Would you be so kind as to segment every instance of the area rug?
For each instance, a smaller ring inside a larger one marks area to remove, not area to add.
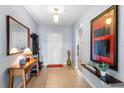
[[[64,65],[62,64],[51,64],[47,65],[47,68],[53,68],[60,67],[64,67]]]

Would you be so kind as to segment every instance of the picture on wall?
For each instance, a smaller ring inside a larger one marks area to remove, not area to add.
[[[101,63],[102,62],[109,64],[111,68],[115,69],[116,71],[117,69],[117,56],[118,58],[117,45],[118,45],[117,42],[117,6],[114,5],[112,6],[96,17],[92,20],[91,21],[91,59],[92,61]]]

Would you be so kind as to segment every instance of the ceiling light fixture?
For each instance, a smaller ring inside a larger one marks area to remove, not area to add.
[[[59,21],[59,9],[57,8],[55,8],[53,14],[53,21],[56,23],[60,22]]]
[[[59,10],[58,13],[61,14],[64,12],[64,6],[60,6],[52,5],[50,6],[48,6],[48,12],[53,13],[54,13],[56,8],[57,9]]]
[[[53,18],[54,22],[57,23],[59,22],[59,15],[58,8],[56,8],[54,9]]]
[[[60,18],[60,13],[61,15],[64,11],[64,6],[48,6],[48,11],[52,13],[53,19],[54,22],[57,23],[58,23]]]
[[[58,23],[59,21],[59,16],[56,12],[54,15],[53,13],[53,19],[55,23]]]

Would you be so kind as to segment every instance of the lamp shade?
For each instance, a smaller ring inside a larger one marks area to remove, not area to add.
[[[22,53],[26,55],[31,55],[32,53],[31,49],[29,48],[25,48],[24,52]]]

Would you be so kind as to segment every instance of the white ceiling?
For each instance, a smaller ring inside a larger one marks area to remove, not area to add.
[[[23,7],[25,7],[25,8],[33,18],[40,26],[40,24],[55,25],[70,26],[74,24],[82,15],[86,13],[87,9],[89,9],[89,6],[85,5],[65,5],[64,7],[64,11],[61,15],[60,13],[60,18],[59,23],[54,23],[53,20],[52,14],[49,12],[48,7],[50,6],[44,5],[28,5]]]

